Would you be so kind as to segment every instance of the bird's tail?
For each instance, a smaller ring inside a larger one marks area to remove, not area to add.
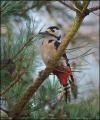
[[[75,79],[74,81],[70,83],[71,89],[72,94],[75,99],[77,98],[78,92],[78,88],[76,82],[75,84]]]
[[[76,99],[78,94],[78,88],[75,80],[72,74],[70,76],[69,82],[71,87],[71,91],[74,98]],[[69,62],[69,61],[66,54],[65,53],[66,62],[67,66],[71,69]]]
[[[67,103],[71,101],[71,97],[69,88],[71,88],[67,85],[64,89],[65,100],[66,102]]]

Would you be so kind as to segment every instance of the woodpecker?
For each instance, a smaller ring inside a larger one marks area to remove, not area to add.
[[[43,40],[40,48],[41,50],[41,55],[44,62],[46,66],[47,66],[50,61],[52,60],[52,56],[57,52],[59,45],[60,47],[61,41],[61,30],[56,26],[51,26],[50,28],[49,26],[45,32],[39,32],[39,33],[42,37]],[[68,58],[67,57],[66,53],[64,53],[61,58],[57,63],[53,71],[52,72],[53,74],[57,76],[58,80],[59,80],[61,85],[64,87],[65,95],[65,99],[66,103],[68,101],[70,101],[70,93],[68,89],[69,88],[69,84],[75,83],[74,82],[74,80],[71,69]],[[70,81],[69,79],[70,76]]]

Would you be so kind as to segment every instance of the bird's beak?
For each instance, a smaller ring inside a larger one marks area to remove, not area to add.
[[[43,35],[46,33],[44,32],[40,32],[37,34]]]

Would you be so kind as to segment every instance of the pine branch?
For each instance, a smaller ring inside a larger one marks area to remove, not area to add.
[[[10,90],[10,88],[11,88],[19,81],[21,77],[25,72],[25,70],[22,70],[18,75],[17,73],[15,80],[12,81],[0,94],[1,97],[3,95]]]
[[[51,110],[50,110],[45,118],[46,119],[48,119],[49,115],[53,113],[55,110],[57,106],[61,101],[64,95],[64,92],[61,92],[61,93],[57,98],[56,102],[52,105],[50,105]]]
[[[16,59],[16,58],[27,46],[32,40],[34,37],[32,35],[25,43],[19,50],[11,59],[12,61]],[[0,64],[0,70],[5,69],[3,68],[8,67],[6,66],[10,64]]]
[[[26,49],[24,48],[32,41],[33,37],[33,36],[29,38],[26,42],[20,49],[16,54],[17,55],[13,56],[12,60],[13,60],[24,50],[22,49]]]
[[[91,54],[96,53],[94,52],[93,52],[86,54],[88,52],[83,53],[83,54],[73,58],[68,59],[71,60],[79,58],[85,57]]]
[[[11,119],[16,119],[20,114],[23,109],[28,102],[32,96],[40,86],[43,82],[49,75],[51,73],[57,62],[61,57],[69,43],[71,41],[78,30],[80,26],[81,25],[83,20],[85,16],[84,15],[76,15],[76,16],[72,23],[69,27],[69,29],[62,42],[58,49],[58,52],[54,55],[52,59],[48,65],[45,69],[46,70],[41,71],[41,74],[34,80],[32,81],[34,81],[32,85],[30,86],[26,92],[21,98],[18,103],[15,104],[15,105],[9,113],[9,117],[10,116],[13,118]],[[84,14],[85,11],[86,13],[86,9],[87,9],[85,5],[85,8],[83,12],[81,13]]]

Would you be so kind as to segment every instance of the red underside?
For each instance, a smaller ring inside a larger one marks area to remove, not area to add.
[[[66,86],[68,82],[68,78],[72,73],[70,68],[69,67],[65,67],[67,68],[64,68],[64,72],[60,71],[61,70],[54,69],[53,74],[57,76],[60,82],[63,86]]]

